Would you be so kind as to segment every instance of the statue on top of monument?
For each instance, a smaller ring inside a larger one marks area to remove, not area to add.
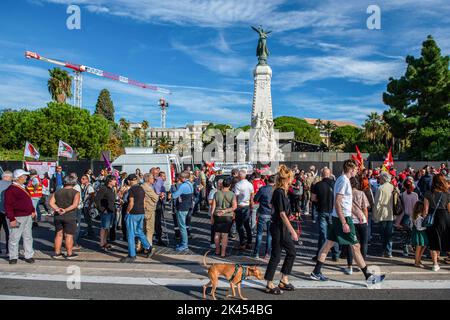
[[[267,63],[267,57],[268,57],[270,53],[267,47],[267,40],[268,34],[269,34],[273,31],[264,31],[264,30],[261,25],[257,28],[256,28],[252,26],[251,28],[256,31],[259,35],[259,39],[257,48],[256,52],[256,56],[258,56],[259,65],[266,65]]]

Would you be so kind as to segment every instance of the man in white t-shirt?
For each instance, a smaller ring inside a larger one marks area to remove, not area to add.
[[[332,222],[331,227],[328,232],[327,240],[319,252],[316,265],[310,276],[311,279],[317,281],[327,281],[328,279],[321,272],[322,266],[331,248],[337,243],[341,245],[349,245],[353,253],[353,257],[363,273],[366,279],[368,285],[373,285],[384,280],[385,275],[375,275],[368,272],[366,264],[360,250],[360,245],[357,239],[355,228],[352,218],[352,188],[350,182],[350,178],[355,177],[358,171],[358,166],[354,160],[345,160],[343,167],[344,171],[342,176],[337,179],[334,189],[334,194],[335,204],[332,215]]]
[[[251,213],[250,208],[253,204],[254,189],[252,184],[246,179],[246,170],[239,170],[239,182],[235,185],[233,190],[237,198],[238,207],[236,211],[236,227],[238,231],[240,243],[239,250],[251,249],[252,238],[251,221]]]

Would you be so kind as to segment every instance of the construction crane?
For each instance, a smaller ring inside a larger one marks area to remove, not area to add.
[[[153,85],[145,84],[129,78],[98,69],[83,65],[60,61],[44,57],[34,52],[26,51],[25,53],[25,57],[31,59],[36,59],[71,69],[74,71],[74,105],[80,108],[82,107],[82,73],[84,72],[92,74],[135,86],[156,91],[165,94],[172,94],[169,90]],[[161,116],[161,124],[165,126],[166,109],[168,105],[164,98],[160,98]],[[161,101],[164,101],[164,107],[161,106]]]
[[[166,126],[166,113],[168,106],[169,108],[169,103],[163,98],[162,97],[159,101],[159,106],[161,109],[161,128],[165,128]]]

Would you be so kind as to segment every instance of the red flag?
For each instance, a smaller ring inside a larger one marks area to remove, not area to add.
[[[394,163],[393,159],[392,152],[391,148],[390,148],[386,158],[384,161],[383,166],[389,170],[394,166]]]
[[[24,157],[32,157],[36,160],[39,159],[40,155],[36,148],[33,145],[27,141],[26,140],[26,144],[24,152]]]
[[[363,157],[360,151],[358,146],[356,144],[357,157],[361,166],[363,165]]]

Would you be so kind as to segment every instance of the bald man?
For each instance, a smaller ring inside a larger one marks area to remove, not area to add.
[[[315,261],[320,250],[323,244],[326,240],[327,235],[327,231],[331,223],[331,215],[333,211],[334,195],[333,196],[334,185],[335,181],[331,177],[331,170],[326,167],[321,170],[322,180],[314,185],[312,191],[312,196],[311,200],[317,205],[318,217],[318,232],[319,236],[318,241],[318,247],[316,255],[313,259]],[[332,260],[337,262],[339,255],[339,245],[337,244],[331,249],[332,255]]]

